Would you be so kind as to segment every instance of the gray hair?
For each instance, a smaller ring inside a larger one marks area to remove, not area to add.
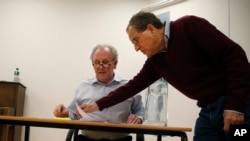
[[[133,26],[138,32],[142,32],[146,30],[148,24],[152,24],[155,28],[159,29],[163,27],[164,25],[161,21],[157,16],[150,12],[139,11],[139,12],[132,16],[126,29],[127,32],[129,27],[129,26]]]
[[[99,44],[94,47],[90,56],[90,58],[93,62],[92,58],[93,60],[93,56],[96,51],[97,50],[103,48],[109,48],[113,56],[113,61],[117,61],[118,59],[118,53],[115,47],[111,46],[112,45],[103,44]]]

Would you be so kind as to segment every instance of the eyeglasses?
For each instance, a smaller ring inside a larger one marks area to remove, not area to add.
[[[133,42],[134,46],[137,46],[139,42],[142,35],[146,30],[142,31],[144,32],[140,32],[138,36],[132,39],[132,44]]]
[[[137,37],[135,37],[132,41],[132,42],[136,47],[139,42],[140,38],[142,34],[142,33]]]
[[[105,68],[111,67],[110,66],[112,62],[113,64],[114,60],[110,61],[103,61],[101,62],[97,61],[93,63],[93,66],[96,68],[100,68],[101,66]]]

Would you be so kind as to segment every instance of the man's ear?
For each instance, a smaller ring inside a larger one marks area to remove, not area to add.
[[[116,70],[116,67],[118,63],[117,59],[115,62],[114,60],[114,67]]]
[[[146,30],[151,31],[149,32],[154,33],[155,29],[155,28],[152,24],[148,24]]]

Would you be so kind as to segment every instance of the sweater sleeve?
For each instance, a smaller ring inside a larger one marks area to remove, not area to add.
[[[110,92],[109,95],[106,96],[96,101],[97,104],[99,108],[99,110],[103,110],[104,108],[112,106],[121,102],[135,95],[139,92],[143,90],[158,79],[161,77],[155,72],[155,71],[149,59],[148,59],[143,66],[143,67],[139,73],[131,80],[126,84],[120,87],[114,91]]]

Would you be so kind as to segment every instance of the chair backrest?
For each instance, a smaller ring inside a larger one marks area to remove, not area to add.
[[[162,126],[166,126],[167,124],[167,120],[168,116],[167,113],[168,87],[168,83],[162,78],[161,78],[148,87],[148,90],[146,96],[145,109],[145,113],[144,120],[143,124],[155,125]]]
[[[66,141],[77,141],[78,129],[69,129],[69,130],[66,137]],[[144,134],[136,134],[136,141],[144,141]]]

